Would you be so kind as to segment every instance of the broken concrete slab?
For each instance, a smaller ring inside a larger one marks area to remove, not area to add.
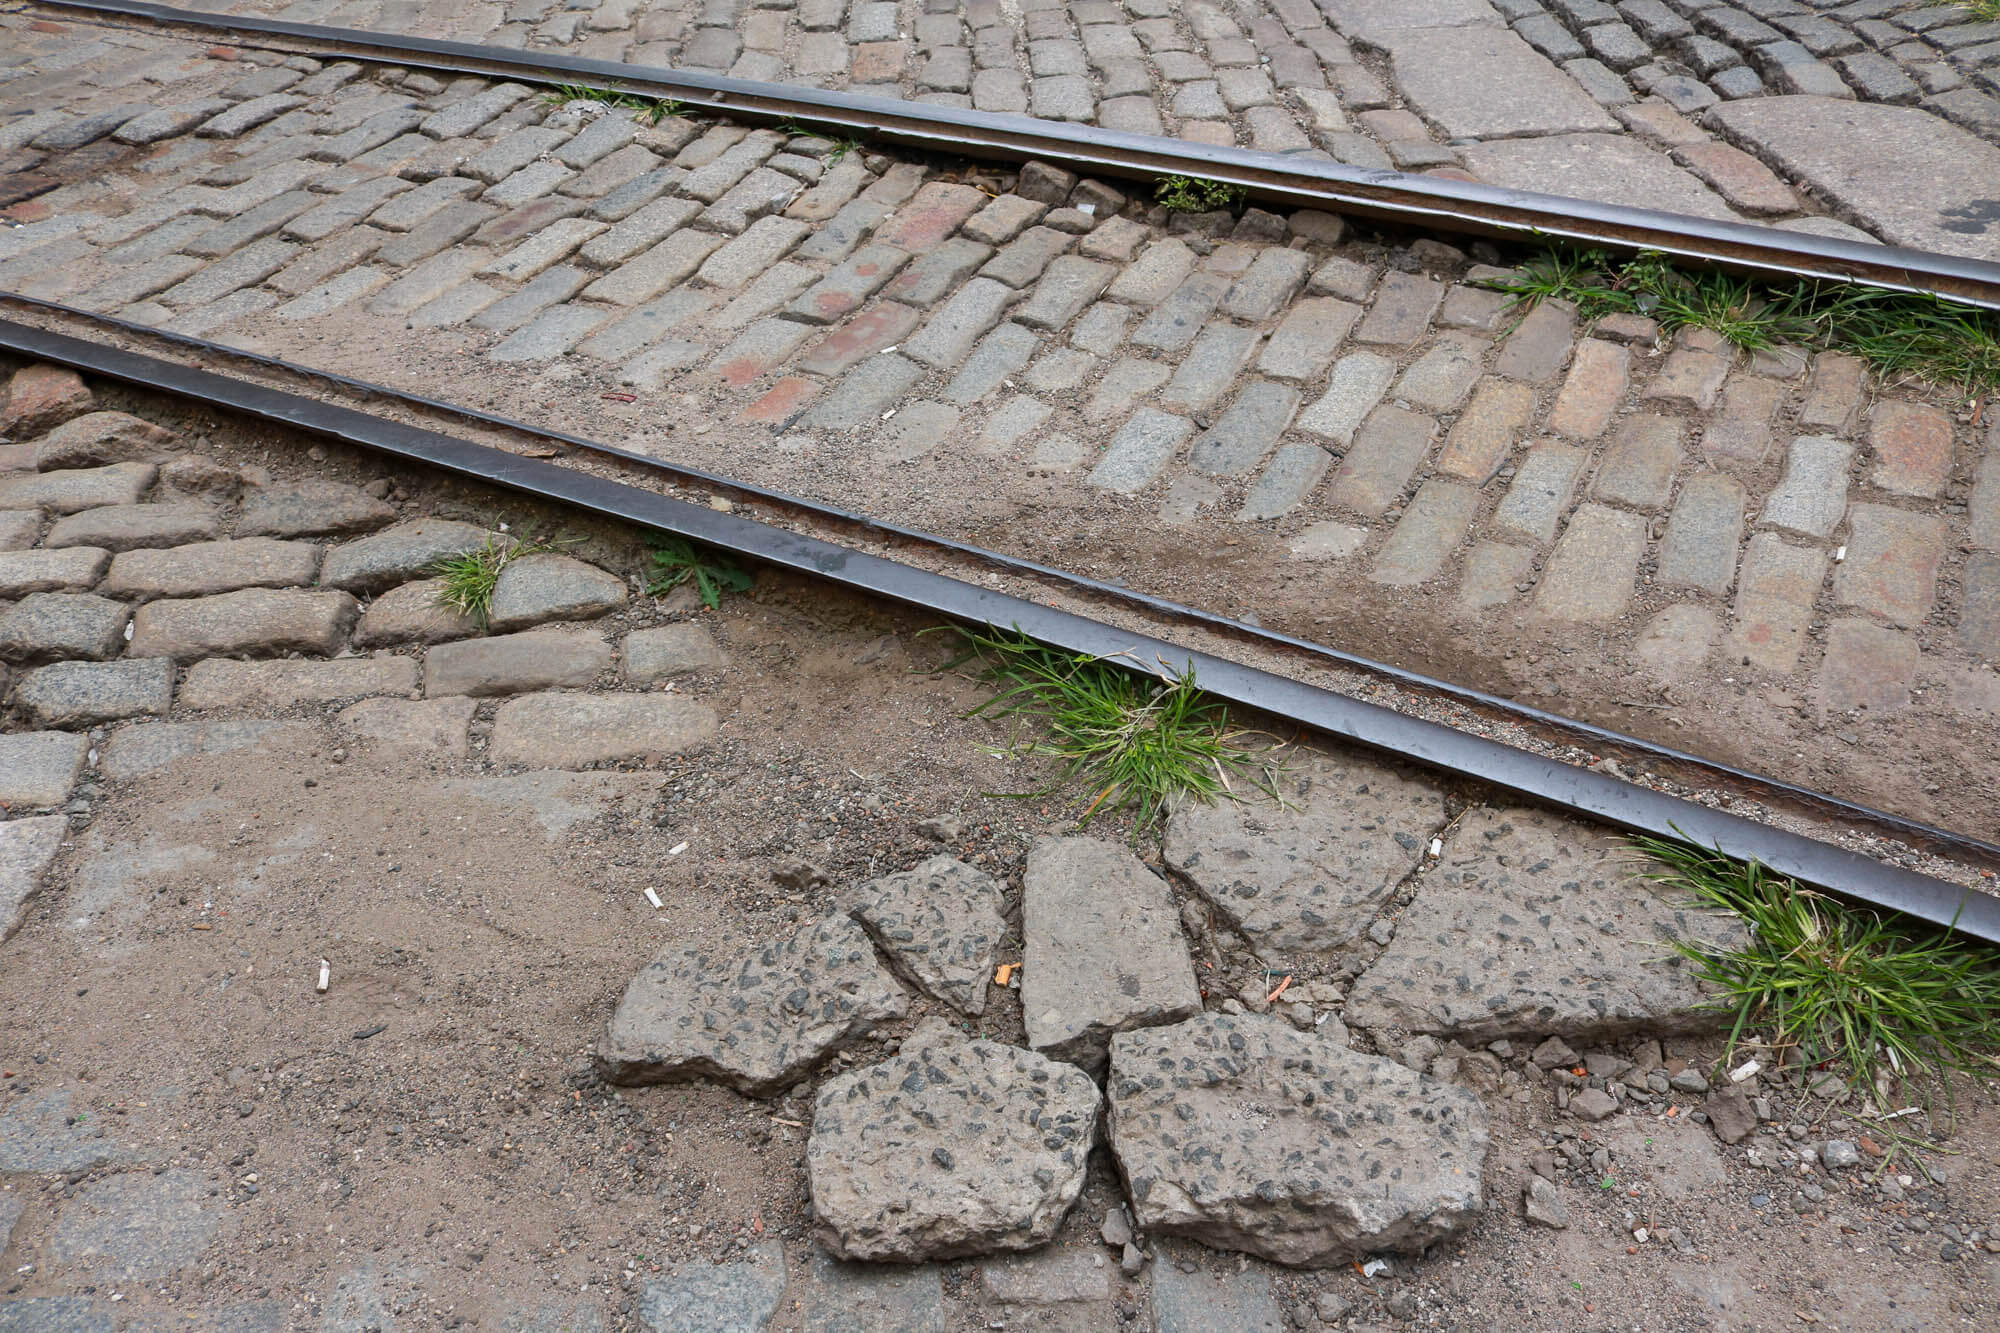
[[[894,969],[926,993],[973,1017],[984,1013],[996,952],[1007,927],[1001,915],[1002,886],[995,878],[948,855],[938,855],[907,871],[878,878],[860,888],[852,914],[879,946]]]
[[[1292,764],[1280,775],[1284,804],[1253,798],[1241,801],[1185,802],[1168,820],[1164,842],[1165,863],[1189,882],[1267,960],[1337,949],[1366,931],[1398,883],[1417,865],[1432,834],[1445,823],[1443,799],[1435,785],[1411,781],[1384,767],[1357,760],[1316,755]]]
[[[594,1063],[607,1082],[636,1085],[709,1078],[754,1096],[773,1096],[812,1070],[820,1060],[908,1009],[908,998],[881,964],[861,927],[837,912],[747,956],[692,946],[666,948],[630,981],[600,1040]]]
[[[1000,1043],[966,1038],[940,1018],[919,1025],[890,1060],[829,1079],[818,1094],[806,1157],[817,1238],[838,1259],[913,1262],[1037,1248],[1052,1238],[1082,1189],[1088,1157],[1096,1138],[1101,1096],[1091,1079],[1075,1067]]]
[[[1742,937],[1739,925],[1702,911],[1693,901],[1640,878],[1643,869],[1622,840],[1580,823],[1530,808],[1468,810],[1449,836],[1438,864],[1398,920],[1394,940],[1353,985],[1343,1017],[1351,1027],[1432,1034],[1477,1043],[1505,1037],[1558,1035],[1570,1040],[1615,1038],[1635,1031],[1697,1031],[1718,1021],[1703,990],[1667,941],[1674,937],[1724,941]]]
[[[1043,838],[1030,852],[1024,877],[1023,909],[1024,963],[1022,987],[1023,1016],[1029,1047],[1095,1072],[1102,1069],[1112,1034],[1133,1028],[1175,1022],[1200,1011],[1201,1000],[1177,910],[1167,885],[1123,846],[1082,836]]]
[[[1108,1134],[1140,1231],[1178,1236],[1293,1266],[1324,1268],[1383,1251],[1416,1253],[1468,1227],[1481,1213],[1481,1171],[1489,1139],[1484,1106],[1467,1091],[1268,1016],[1208,1013],[1176,1025],[1118,1034],[1112,1041]]]

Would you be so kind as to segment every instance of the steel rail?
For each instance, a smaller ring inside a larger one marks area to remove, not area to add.
[[[0,290],[0,304],[13,303],[67,318],[70,322],[177,347],[209,360],[230,360],[340,387],[361,398],[384,401],[600,456],[624,467],[699,486],[739,500],[758,503],[811,522],[935,552],[1068,589],[1090,599],[1125,604],[1152,618],[1183,624],[1381,679],[1402,689],[1464,706],[1552,741],[1640,762],[1693,783],[1722,786],[1765,802],[1867,827],[1917,848],[2000,870],[2000,845],[1624,733],[1294,636],[1065,570],[565,432],[195,337]],[[8,322],[0,319],[0,348],[35,354],[10,342]]]
[[[1193,626],[1234,639],[1380,679],[1412,693],[1464,706],[1492,719],[1520,727],[1543,740],[1587,748],[1600,754],[1653,765],[1655,770],[1696,784],[1726,786],[1735,794],[1863,826],[1917,848],[2000,870],[2000,845],[1624,733],[1294,636],[1069,571],[565,432],[199,338],[0,290],[0,303],[22,305],[98,329],[112,329],[135,340],[167,343],[209,360],[228,360],[338,386],[363,399],[379,400],[603,457],[618,465],[775,509],[805,520],[897,544],[930,549],[948,556],[1068,589],[1088,599],[1124,604],[1156,619]],[[0,349],[14,349],[0,320]]]
[[[606,478],[340,406],[9,321],[0,321],[0,344],[20,354],[286,427],[734,552],[751,559],[972,625],[1010,626],[1040,642],[1070,652],[1194,670],[1206,691],[1230,703],[1285,718],[1314,730],[1620,829],[1712,847],[1833,893],[2000,944],[2000,899],[1774,827],[1186,647],[877,556]]]
[[[827,127],[936,153],[1061,163],[1064,167],[1149,182],[1162,175],[1197,176],[1242,186],[1260,200],[1296,207],[1330,209],[1415,226],[1533,241],[1551,238],[1622,251],[1657,251],[1702,264],[1943,295],[2000,310],[2000,263],[1751,225],[1225,146],[1205,145],[1084,125],[565,55],[183,9],[136,0],[36,0],[43,7],[310,44],[342,58],[548,85],[579,84],[688,103],[693,109],[747,119]]]

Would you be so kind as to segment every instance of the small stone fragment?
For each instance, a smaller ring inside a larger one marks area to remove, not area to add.
[[[997,949],[1007,929],[1000,913],[1001,885],[991,876],[949,856],[938,855],[909,870],[872,881],[860,890],[853,914],[879,946],[894,969],[929,995],[975,1017],[986,1009],[988,978],[992,975]]]
[[[1535,1175],[1529,1181],[1524,1191],[1524,1210],[1528,1220],[1553,1229],[1566,1229],[1569,1223],[1567,1211],[1555,1184],[1539,1175]]]

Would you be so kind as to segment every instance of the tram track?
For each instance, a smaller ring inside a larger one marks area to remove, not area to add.
[[[1297,679],[1285,671],[1336,664],[1600,756],[1621,755],[1700,787],[1864,829],[1968,866],[2000,865],[2000,848],[1963,835],[1354,657],[1335,650],[1006,556],[464,407],[46,303],[9,298],[17,313],[37,321],[0,320],[0,350],[253,420],[280,425],[590,513],[695,540],[743,557],[969,625],[1009,626],[1061,650],[1193,670],[1204,690],[1234,705],[1613,827],[1710,846],[1851,899],[2000,943],[2000,898],[1703,803]],[[666,493],[678,486],[742,501],[758,518]],[[134,349],[149,338],[178,359]],[[1229,655],[1189,645],[1196,638],[1230,648]],[[1004,571],[1014,591],[991,587]]]

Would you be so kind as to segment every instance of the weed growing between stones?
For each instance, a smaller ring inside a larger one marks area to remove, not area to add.
[[[1975,18],[1986,21],[2000,21],[2000,0],[1929,0],[1933,6],[1945,5],[1966,10]]]
[[[445,557],[432,566],[431,573],[441,581],[435,598],[438,603],[470,619],[483,630],[486,626],[500,575],[508,563],[522,553],[518,543],[507,537],[489,536],[484,545],[476,549]]]
[[[1203,178],[1169,174],[1157,181],[1154,190],[1155,201],[1172,212],[1196,213],[1232,209],[1242,202],[1246,194],[1245,187]]]
[[[1055,781],[1032,792],[994,793],[1016,799],[1041,799],[1080,779],[1092,794],[1076,825],[1081,830],[1100,814],[1130,807],[1136,811],[1135,836],[1152,826],[1176,799],[1238,799],[1232,775],[1253,781],[1276,798],[1271,757],[1279,743],[1254,748],[1243,742],[1261,734],[1232,727],[1226,706],[1198,687],[1192,666],[1177,673],[1162,660],[1155,671],[1129,653],[1106,658],[1074,654],[1041,645],[1020,632],[988,628],[982,632],[955,628],[968,650],[941,670],[950,670],[975,659],[981,663],[980,677],[999,691],[967,716],[1011,717],[1041,722],[1046,734],[1038,740],[1017,735],[991,753],[1016,758],[1051,758],[1061,766]]]
[[[685,106],[677,100],[647,98],[621,90],[611,89],[597,89],[575,84],[554,85],[539,97],[542,102],[559,107],[578,101],[591,102],[633,112],[634,118],[650,126],[659,124],[661,120],[686,116]]]
[[[719,609],[724,591],[745,592],[752,586],[755,577],[730,557],[677,536],[666,536],[652,554],[653,573],[646,588],[650,596],[663,596],[692,579],[702,602],[711,610]]]
[[[1672,942],[1701,979],[1721,991],[1717,1004],[1730,1018],[1728,1061],[1753,1028],[1775,1032],[1769,1046],[1794,1049],[1805,1066],[1835,1065],[1857,1093],[1884,1107],[1908,1094],[1925,1101],[1955,1073],[1984,1083],[2000,1077],[2000,950],[1941,931],[1834,900],[1752,862],[1746,865],[1711,851],[1657,839],[1639,838],[1637,850],[1668,868],[1646,878],[1683,889],[1742,918],[1750,933],[1742,948],[1722,948],[1684,939]]]
[[[1836,350],[1863,357],[1879,374],[1914,377],[1975,397],[2000,392],[2000,316],[1929,294],[1895,292],[1816,280],[1769,282],[1712,271],[1681,270],[1657,252],[1645,252],[1630,259],[1614,259],[1600,250],[1552,251],[1521,266],[1515,278],[1492,280],[1485,285],[1512,295],[1523,314],[1547,298],[1571,301],[1585,323],[1613,313],[1636,313],[1656,320],[1666,335],[1686,326],[1713,330],[1737,346],[1755,351],[1785,343]]]

